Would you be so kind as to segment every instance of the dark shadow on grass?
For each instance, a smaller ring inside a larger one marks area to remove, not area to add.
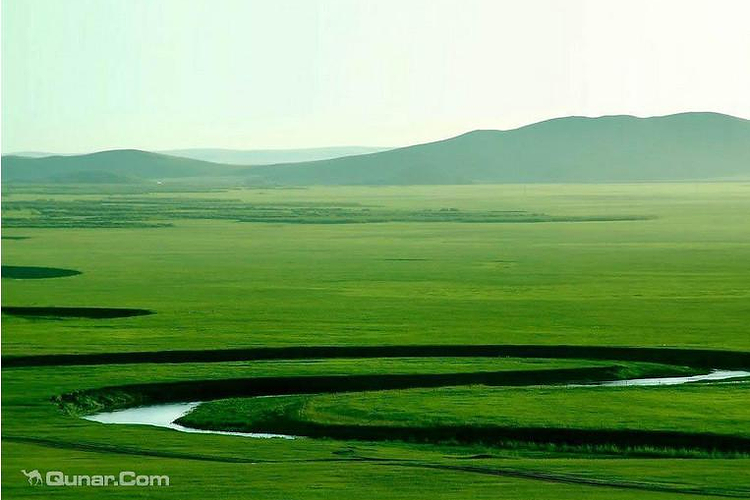
[[[83,307],[28,307],[4,306],[1,313],[5,314],[29,318],[52,319],[76,318],[97,319],[108,319],[140,316],[154,314],[154,312],[147,309],[125,308]]]
[[[1,270],[2,274],[2,278],[17,279],[21,280],[26,279],[39,279],[56,278],[73,276],[83,274],[79,271],[71,269],[44,267],[28,266],[9,266],[3,265]]]

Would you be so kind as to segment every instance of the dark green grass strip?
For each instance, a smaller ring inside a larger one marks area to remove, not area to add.
[[[327,346],[265,347],[238,349],[198,350],[186,350],[76,354],[61,354],[14,356],[2,356],[3,368],[38,366],[54,366],[157,363],[228,362],[235,361],[357,358],[501,357],[610,360],[651,362],[704,368],[745,369],[750,368],[750,352],[675,348],[625,347],[559,345],[413,345],[387,346]],[[9,309],[31,309],[27,308],[4,308],[5,313]]]
[[[214,430],[245,432],[263,432],[342,440],[377,441],[402,441],[411,443],[503,446],[509,443],[526,443],[575,447],[603,446],[614,447],[626,450],[644,448],[671,450],[692,450],[715,453],[750,453],[750,438],[720,434],[624,429],[586,429],[543,427],[522,427],[451,425],[416,427],[381,425],[355,425],[325,424],[299,420],[278,414],[274,420],[265,421],[249,428],[223,425]],[[191,426],[188,416],[177,420],[178,425]],[[201,424],[200,429],[211,428]]]
[[[3,265],[1,270],[3,278],[16,279],[42,279],[66,277],[83,274],[79,271],[71,269],[44,267],[28,266],[9,266]]]
[[[140,316],[154,314],[153,311],[143,309],[125,308],[83,307],[32,307],[10,306],[2,306],[2,314],[32,318],[54,319],[69,318],[106,319]]]
[[[242,464],[314,463],[339,462],[359,462],[379,466],[421,468],[497,476],[585,486],[600,487],[669,493],[684,495],[696,495],[726,498],[748,498],[748,492],[725,490],[671,487],[657,484],[641,483],[619,480],[603,480],[576,476],[571,474],[551,473],[540,471],[522,470],[503,467],[486,467],[428,463],[414,460],[353,456],[345,458],[330,458],[274,460],[233,457],[154,450],[94,443],[84,443],[23,436],[3,436],[4,441],[33,445],[95,453],[132,455],[184,460],[192,460],[210,462]]]
[[[473,385],[522,386],[581,382],[618,378],[619,367],[590,367],[538,370],[425,374],[388,374],[239,378],[121,385],[73,392],[56,397],[56,402],[74,413],[86,413],[104,408],[111,410],[141,405],[190,401],[208,401],[236,397],[353,392],[365,391]]]

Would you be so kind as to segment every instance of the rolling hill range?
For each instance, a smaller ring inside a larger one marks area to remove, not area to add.
[[[64,183],[80,181],[84,179],[99,180],[91,183],[120,183],[148,179],[192,177],[203,177],[232,174],[235,167],[197,160],[181,158],[138,150],[112,150],[83,155],[36,157],[38,158],[11,155],[2,157],[2,176],[4,181],[39,182],[57,182]]]
[[[714,113],[684,113],[665,117],[639,118],[628,116],[611,116],[596,118],[572,117],[555,119],[508,131],[479,130],[446,140],[366,155],[315,162],[257,167],[248,171],[260,179],[282,184],[457,184],[468,183],[539,182],[601,182],[738,178],[750,178],[750,121]]]
[[[145,179],[212,177],[236,178],[238,182],[260,185],[390,185],[426,184],[608,182],[726,179],[750,179],[750,121],[717,113],[684,113],[664,117],[638,118],[630,116],[609,116],[596,118],[572,117],[554,119],[507,131],[479,130],[441,141],[373,153],[314,161],[255,166],[239,166],[134,150],[117,150],[77,156],[54,156],[39,158],[3,156],[2,175],[5,181],[52,182],[129,182]]]
[[[4,180],[12,182],[45,182],[71,184],[77,183],[96,184],[117,184],[135,182],[150,179],[241,176],[247,172],[235,166],[259,165],[284,161],[296,161],[337,158],[347,155],[352,155],[384,150],[384,148],[348,147],[333,147],[293,150],[247,150],[201,149],[179,150],[157,153],[131,149],[103,151],[84,155],[59,155],[33,152],[5,155],[2,160],[2,174]]]

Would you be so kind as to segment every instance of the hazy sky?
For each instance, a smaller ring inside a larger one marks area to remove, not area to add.
[[[282,148],[346,145],[401,145],[438,139],[478,128],[510,128],[556,116],[618,114],[654,115],[693,110],[710,110],[750,118],[750,2],[725,0],[360,0],[2,0],[2,151],[80,152],[124,147],[156,149],[191,147]]]

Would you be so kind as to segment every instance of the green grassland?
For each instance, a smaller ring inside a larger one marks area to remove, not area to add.
[[[653,215],[658,219],[641,221],[517,224],[405,223],[320,225],[314,224],[265,224],[193,220],[179,221],[171,228],[85,229],[14,228],[5,232],[30,238],[4,243],[5,264],[72,268],[84,274],[64,280],[4,283],[4,305],[132,307],[156,310],[155,315],[112,322],[67,321],[40,338],[38,322],[6,317],[5,353],[106,351],[187,348],[309,344],[516,343],[707,347],[742,350],[750,347],[747,329],[750,238],[746,226],[750,189],[746,184],[678,185],[594,186],[492,186],[444,188],[356,188],[227,192],[229,199],[309,202],[322,199],[402,207],[525,210],[570,215],[600,213]]]
[[[277,376],[307,374],[418,373],[488,369],[536,370],[549,364],[561,368],[602,365],[593,361],[444,359],[408,360],[342,360],[195,364],[46,367],[8,369],[3,374],[4,390],[3,421],[4,485],[13,497],[37,494],[66,498],[100,498],[102,490],[79,488],[36,491],[28,487],[17,471],[21,468],[63,469],[67,472],[91,474],[130,470],[170,475],[173,486],[169,490],[147,491],[152,498],[180,498],[233,493],[241,497],[268,498],[362,495],[368,498],[408,497],[430,498],[443,493],[436,481],[452,491],[448,497],[513,498],[667,498],[681,491],[693,492],[689,498],[709,498],[711,493],[741,497],[750,491],[745,468],[750,462],[746,458],[680,460],[644,458],[617,459],[618,453],[585,453],[554,449],[445,445],[317,439],[262,440],[210,435],[193,435],[142,426],[112,426],[85,421],[61,409],[49,396],[77,390],[131,383],[253,376]],[[133,491],[107,488],[106,496],[129,498]],[[463,479],[453,477],[463,467],[479,468],[462,474]],[[371,484],[371,491],[361,491],[362,484]],[[541,482],[533,478],[544,475],[548,480]],[[484,456],[476,460],[467,457]]]
[[[512,388],[480,386],[398,390],[312,396],[295,396],[257,399],[249,398],[221,400],[202,405],[180,420],[182,424],[203,428],[295,433],[294,429],[304,429],[306,425],[318,425],[323,435],[327,429],[333,437],[341,427],[435,428],[442,427],[458,429],[462,427],[494,428],[581,429],[585,430],[608,429],[630,431],[672,431],[731,435],[745,438],[750,436],[750,429],[746,428],[750,384],[703,385],[699,384],[671,387],[532,387]]]
[[[166,190],[108,186],[105,195],[58,185],[4,191],[3,265],[78,270],[81,274],[51,279],[2,279],[2,306],[48,308],[121,308],[153,311],[150,315],[126,317],[3,316],[2,356],[319,346],[477,345],[610,346],[750,351],[750,228],[750,183],[362,187],[313,187],[302,189]],[[697,370],[602,359],[441,358],[287,360],[6,367],[2,373],[3,492],[13,498],[362,498],[648,499],[750,497],[746,454],[696,454],[675,460],[667,451],[649,458],[618,449],[544,446],[540,443],[418,442],[326,437],[285,440],[190,434],[141,426],[106,425],[80,419],[75,407],[58,404],[62,395],[114,387],[262,377],[418,375],[617,368],[632,375]],[[317,422],[415,426],[426,424],[524,426],[594,430],[638,429],[748,436],[747,384],[656,388],[447,387],[281,398],[220,400],[200,407],[193,416],[220,411],[248,421],[264,404],[299,403],[298,414]],[[19,470],[35,468],[89,474],[130,470],[171,475],[172,487],[159,489],[31,488]]]

